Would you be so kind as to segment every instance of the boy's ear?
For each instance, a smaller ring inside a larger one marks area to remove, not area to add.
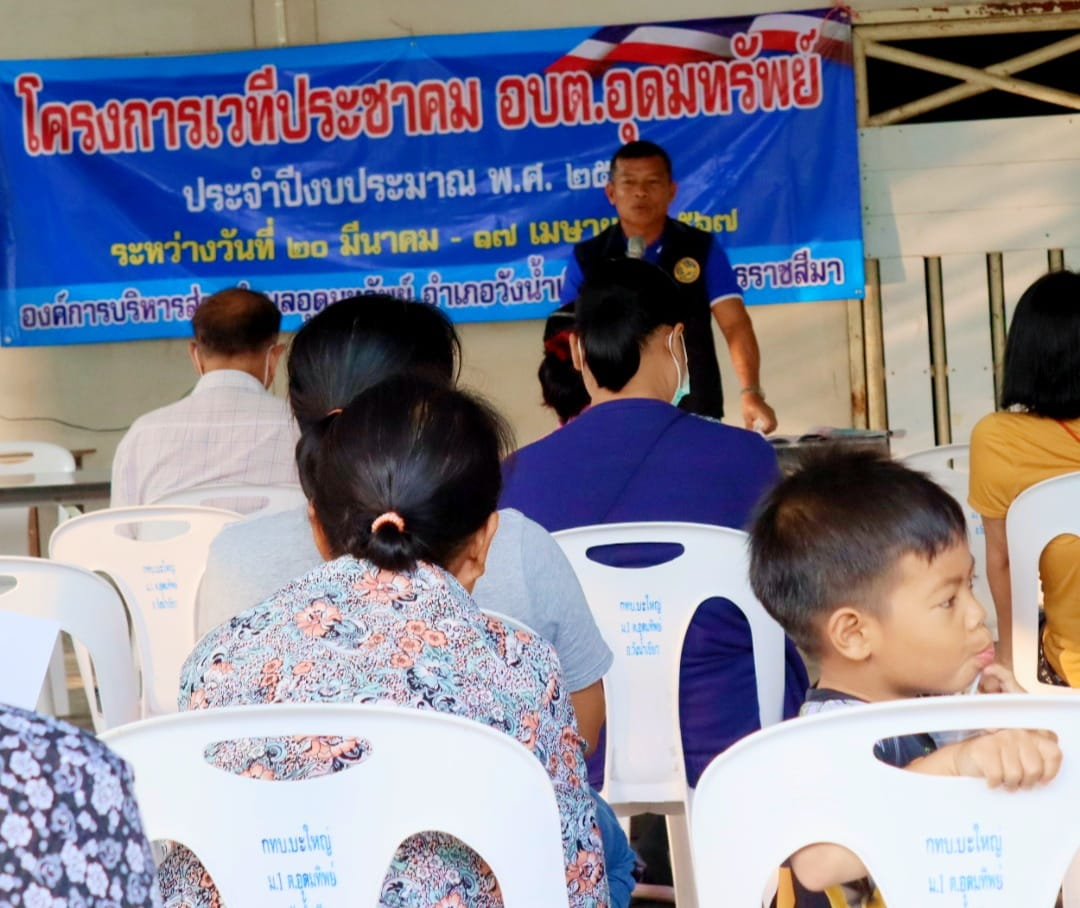
[[[864,661],[870,657],[874,648],[875,626],[874,619],[863,611],[851,606],[841,606],[832,612],[827,618],[824,629],[825,635],[833,649],[840,655],[852,661]]]

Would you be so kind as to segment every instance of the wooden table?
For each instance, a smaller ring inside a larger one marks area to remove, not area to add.
[[[890,433],[886,430],[870,430],[836,429],[826,434],[811,433],[801,436],[774,436],[766,438],[774,448],[782,472],[787,475],[797,470],[804,456],[812,452],[838,447],[849,451],[853,449],[871,450],[886,458],[890,456]]]
[[[97,470],[77,470],[72,473],[36,473],[0,475],[0,506],[37,506],[49,504],[64,504],[75,505],[109,500],[111,489],[111,477],[109,471]]]
[[[77,470],[72,473],[35,473],[0,475],[0,506],[28,506],[28,551],[34,558],[41,555],[40,532],[37,507],[52,504],[78,506],[94,502],[108,502],[111,494],[111,476],[109,471],[95,470]]]

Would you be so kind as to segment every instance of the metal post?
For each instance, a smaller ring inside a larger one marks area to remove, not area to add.
[[[858,429],[868,429],[865,349],[864,342],[862,301],[857,299],[848,299],[847,304],[847,321],[849,352],[849,364],[851,395],[851,413],[852,427]]]
[[[952,440],[948,379],[948,371],[944,316],[943,283],[940,257],[928,257],[925,262],[930,349],[930,366],[935,426],[935,445],[949,444]]]
[[[867,285],[865,298],[863,302],[863,334],[864,338],[868,428],[878,430],[888,429],[887,399],[884,354],[884,347],[880,285],[880,268],[878,259],[867,259],[865,264]]]
[[[987,264],[989,303],[995,408],[999,408],[1002,396],[1006,334],[1005,302],[1003,257],[1001,252],[993,252],[987,254]]]

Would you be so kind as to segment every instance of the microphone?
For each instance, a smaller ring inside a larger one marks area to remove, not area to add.
[[[627,241],[626,257],[633,259],[643,259],[646,251],[646,243],[644,237],[640,236],[630,236]]]

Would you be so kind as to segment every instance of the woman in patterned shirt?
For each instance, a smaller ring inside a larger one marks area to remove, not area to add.
[[[576,723],[554,651],[541,638],[508,628],[478,611],[468,592],[482,573],[489,544],[497,525],[501,453],[508,437],[499,418],[482,404],[460,392],[403,375],[364,391],[342,411],[333,411],[300,441],[298,461],[316,542],[326,562],[203,638],[182,670],[181,709],[280,702],[383,702],[454,713],[500,729],[530,748],[550,773],[561,815],[569,904],[574,908],[606,908],[609,899],[601,846]],[[402,843],[387,873],[380,903],[387,908],[495,908],[502,905],[498,884],[486,863],[463,844],[442,833],[423,833]],[[366,745],[356,740],[295,738],[282,741],[236,741],[218,746],[216,762],[241,774],[274,779],[310,778],[364,761]],[[183,847],[174,850],[160,870],[166,906],[217,906],[217,893],[195,857]]]
[[[121,759],[87,733],[65,723],[10,706],[0,706],[0,906],[20,908],[106,908],[155,908],[161,904],[150,847],[143,833],[138,808],[133,795],[131,770]]]

